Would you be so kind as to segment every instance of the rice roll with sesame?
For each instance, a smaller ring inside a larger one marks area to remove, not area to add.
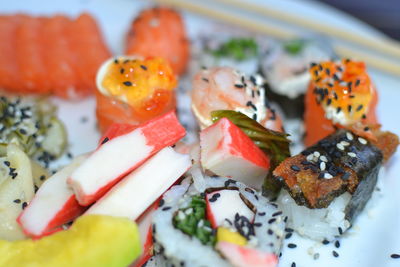
[[[301,118],[304,110],[304,96],[311,78],[308,69],[313,62],[325,61],[335,57],[335,55],[329,44],[322,40],[314,39],[295,39],[283,42],[275,43],[268,48],[267,52],[261,62],[260,67],[261,73],[265,76],[267,81],[266,88],[268,97],[273,101],[279,103],[284,111],[286,116],[290,118]]]
[[[155,255],[163,255],[167,262],[167,266],[259,266],[277,266],[279,254],[284,236],[285,222],[286,220],[275,203],[271,203],[258,192],[237,181],[226,178],[205,176],[203,182],[205,186],[204,191],[200,191],[196,188],[196,184],[191,182],[188,177],[181,185],[174,186],[165,193],[158,209],[153,216],[153,229],[154,251]]]
[[[297,155],[286,159],[273,172],[274,177],[282,182],[284,189],[278,200],[282,205],[285,215],[289,217],[288,224],[300,234],[316,240],[332,240],[336,237],[342,235],[353,223],[358,214],[362,211],[372,194],[378,179],[378,174],[384,159],[384,152],[379,149],[384,139],[393,134],[386,132],[376,136],[377,140],[369,140],[344,129],[340,129]],[[386,145],[396,148],[398,142]]]

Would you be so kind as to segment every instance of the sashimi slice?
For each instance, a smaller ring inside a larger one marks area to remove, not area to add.
[[[241,246],[227,242],[223,241],[217,243],[216,248],[233,266],[238,267],[276,267],[278,264],[278,259],[276,255],[272,253],[268,252],[260,251],[252,248]]]
[[[179,122],[174,112],[171,111],[144,124],[127,133],[110,140],[99,147],[78,169],[73,172],[71,176],[66,182],[71,185],[80,204],[86,206],[91,204],[100,198],[114,185],[126,175],[138,167],[147,159],[165,147],[172,145],[182,138],[185,134],[185,130]]]
[[[68,39],[70,49],[74,52],[74,67],[78,76],[77,90],[75,93],[79,96],[86,96],[95,92],[95,78],[97,71],[101,64],[103,62],[110,57],[110,53],[107,48],[103,40],[99,29],[94,19],[88,14],[84,13],[69,24],[66,30],[66,35]]]
[[[41,186],[33,199],[20,215],[17,220],[27,235],[37,237],[44,235],[61,225],[66,223],[72,220],[81,214],[85,209],[85,207],[80,206],[77,201],[72,190],[67,185],[66,180],[77,167],[86,159],[87,155],[83,155],[74,159],[72,163],[60,170],[47,180]]]
[[[48,74],[48,78],[51,84],[51,88],[56,95],[63,98],[72,98],[76,81],[76,76],[73,64],[73,51],[71,51],[65,34],[65,27],[72,21],[65,16],[57,15],[50,18],[43,18],[43,25],[41,29],[43,38],[42,43],[44,51],[44,63]]]
[[[50,93],[50,85],[45,67],[43,63],[43,57],[44,51],[41,43],[41,39],[46,37],[40,35],[42,25],[39,18],[36,18],[28,16],[22,16],[21,21],[16,31],[16,59],[20,73],[21,90],[25,93]]]
[[[217,122],[205,129],[200,133],[201,163],[204,169],[207,169],[220,176],[227,176],[244,183],[256,189],[260,189],[264,179],[268,172],[270,164],[269,159],[254,143],[242,130],[231,122],[226,118],[222,118]]]
[[[19,22],[19,18],[18,14],[13,16],[0,16],[0,68],[0,88],[6,89],[10,91],[14,92],[18,91],[20,81],[19,80],[19,73],[18,66],[16,60],[16,53],[15,49],[16,43],[16,30],[18,26]]]
[[[135,220],[177,180],[182,175],[188,170],[191,165],[190,156],[175,152],[172,148],[166,147],[149,159],[138,168],[128,175],[119,183],[115,186],[102,198],[93,205],[87,212],[89,214],[100,214],[114,216],[126,217]]]

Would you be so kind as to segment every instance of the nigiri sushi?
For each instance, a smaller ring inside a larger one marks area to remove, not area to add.
[[[175,109],[175,89],[177,85],[177,80],[168,62],[161,58],[149,58],[127,57],[120,57],[112,58],[105,62],[98,71],[96,79],[98,89],[96,92],[96,113],[100,131],[103,132],[113,123],[126,123],[134,125],[140,124],[174,109]]]
[[[333,51],[328,43],[323,41],[307,39],[295,39],[282,42],[271,42],[265,53],[261,52],[263,56],[260,61],[260,67],[261,73],[266,77],[266,91],[269,98],[281,105],[284,112],[287,117],[294,117],[298,118],[302,117],[304,110],[304,98],[311,76],[308,70],[311,63],[330,60],[334,55]]]
[[[95,19],[87,13],[83,13],[74,20],[61,15],[50,17],[37,17],[21,14],[0,16],[0,36],[3,40],[0,46],[0,87],[10,93],[23,94],[54,94],[63,98],[78,98],[87,96],[94,93],[95,85],[95,76],[97,69],[103,61],[109,57],[110,53],[103,40]]]
[[[125,54],[146,57],[161,57],[168,61],[175,73],[179,75],[185,72],[189,57],[189,42],[186,36],[186,33],[182,18],[179,13],[171,9],[163,7],[156,7],[142,11],[138,17],[133,22],[126,38],[126,47]]]
[[[251,76],[249,78],[230,67],[214,67],[209,69],[205,69],[197,73],[193,80],[191,96],[192,102],[191,108],[201,127],[204,128],[212,124],[210,111],[219,110],[231,110],[238,111],[257,121],[265,127],[277,131],[282,131],[282,121],[275,111],[270,106],[265,96],[264,89],[261,87],[262,83],[262,76]]]
[[[274,170],[273,174],[283,185],[284,189],[279,198],[280,202],[285,213],[289,217],[288,224],[300,234],[319,241],[326,240],[330,241],[344,233],[353,223],[357,215],[361,213],[372,194],[376,185],[380,169],[384,161],[385,153],[387,158],[392,155],[378,148],[382,142],[389,146],[391,151],[395,151],[398,145],[397,136],[389,132],[382,132],[376,136],[376,141],[365,138],[345,129],[340,129],[299,154],[285,160]],[[397,140],[391,143],[383,141],[388,138]]]
[[[325,137],[334,132],[336,127],[346,127],[350,128],[355,127],[360,124],[366,126],[372,126],[377,124],[376,107],[378,99],[377,91],[371,79],[367,73],[365,63],[346,59],[339,62],[333,62],[329,61],[317,63],[313,63],[310,69],[311,81],[305,99],[305,108],[304,121],[306,133],[304,142],[306,146],[310,146]]]

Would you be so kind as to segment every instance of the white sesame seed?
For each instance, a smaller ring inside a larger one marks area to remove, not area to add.
[[[182,211],[179,211],[178,213],[178,217],[180,220],[184,220],[186,216]]]
[[[186,210],[185,213],[185,214],[189,215],[192,214],[193,210],[194,209],[190,208]]]
[[[316,150],[313,154],[314,156],[318,158],[320,155],[321,154],[317,151]]]
[[[363,138],[359,137],[358,140],[361,144],[366,145],[367,144],[367,140],[366,140]]]
[[[353,135],[349,132],[347,132],[346,135],[347,139],[351,141],[352,139],[353,141]]]
[[[341,143],[337,143],[339,144],[336,144],[336,147],[340,150],[344,150],[345,149],[343,145]]]
[[[334,177],[329,173],[325,173],[324,176],[325,179],[330,179]]]
[[[200,228],[204,226],[204,220],[200,220],[198,223],[197,227]]]
[[[306,158],[307,161],[312,161],[314,157],[314,155],[313,154],[309,154]]]
[[[326,157],[327,156],[321,155],[320,158],[321,161],[326,162],[328,161]]]
[[[343,146],[347,146],[351,144],[350,143],[346,141],[342,141],[340,142]]]
[[[325,162],[321,162],[320,165],[321,172],[322,170],[323,172],[326,168],[326,163]]]
[[[356,157],[356,154],[352,152],[348,152],[347,154],[351,157]]]

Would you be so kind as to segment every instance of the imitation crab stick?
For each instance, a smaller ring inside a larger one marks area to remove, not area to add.
[[[186,172],[191,165],[190,157],[176,152],[171,147],[166,147],[150,158],[116,185],[104,196],[88,209],[87,214],[98,214],[125,217],[135,220],[172,185],[179,178]]]
[[[335,127],[351,127],[356,124],[371,125],[377,124],[376,107],[378,99],[376,89],[366,71],[365,63],[353,61],[347,59],[340,62],[322,62],[319,64],[313,64],[310,70],[312,77],[305,99],[305,126],[306,130],[305,145],[310,146],[335,131]]]
[[[17,220],[27,235],[35,237],[39,237],[72,220],[84,212],[85,207],[80,206],[77,201],[72,190],[67,186],[66,181],[71,174],[84,160],[87,156],[83,155],[78,157],[70,164],[52,176],[41,186],[33,199],[20,215]]]
[[[158,7],[142,11],[138,17],[133,22],[130,30],[127,36],[126,45],[126,54],[131,55],[139,55],[145,57],[161,57],[169,61],[175,73],[179,75],[185,71],[189,57],[189,43],[187,39],[185,30],[181,16],[175,11],[171,9]]]
[[[201,163],[204,169],[209,170],[218,175],[231,177],[235,180],[241,181],[255,188],[260,188],[263,182],[263,178],[267,175],[270,165],[270,160],[241,129],[226,118],[219,119],[219,121],[205,129],[200,133]]]
[[[131,172],[138,167],[147,159],[165,147],[175,143],[185,135],[185,130],[177,119],[175,113],[172,111],[143,124],[127,133],[105,142],[82,163],[71,175],[67,181],[74,191],[79,203],[84,206],[90,205],[101,197],[111,188],[127,174]]]

